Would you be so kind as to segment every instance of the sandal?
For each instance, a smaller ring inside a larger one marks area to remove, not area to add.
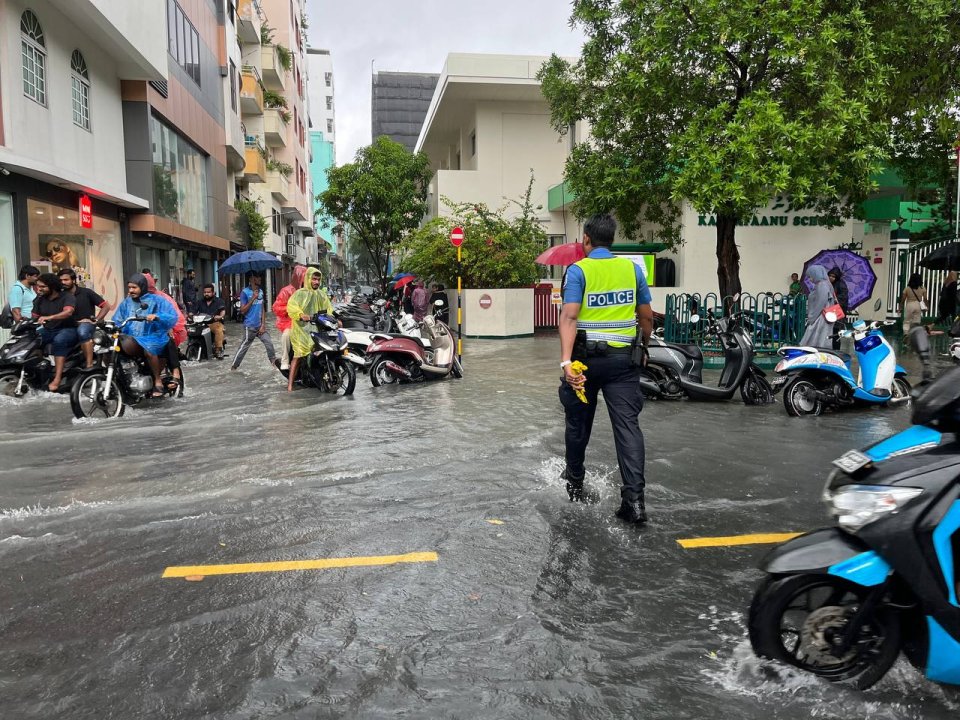
[[[167,392],[171,393],[175,393],[178,389],[180,385],[180,381],[175,377],[172,377],[165,381],[165,388]]]
[[[146,397],[150,399],[156,399],[164,397],[166,393],[164,387],[160,385],[156,385],[147,395]]]

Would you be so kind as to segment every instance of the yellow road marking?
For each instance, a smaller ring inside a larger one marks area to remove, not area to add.
[[[758,544],[772,544],[781,543],[801,535],[803,533],[769,533],[765,534],[754,534],[734,536],[682,539],[676,540],[684,549],[714,547],[723,547]]]
[[[162,578],[181,578],[191,576],[202,576],[308,570],[316,570],[368,566],[381,566],[402,563],[415,563],[438,562],[437,552],[415,552],[399,555],[333,558],[308,560],[233,564],[166,567]]]

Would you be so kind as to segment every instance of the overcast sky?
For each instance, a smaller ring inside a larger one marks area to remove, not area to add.
[[[371,62],[376,70],[439,73],[449,52],[545,55],[555,52],[560,55],[577,56],[583,40],[582,34],[569,28],[570,3],[563,0],[357,0],[309,0],[309,40],[311,47],[330,49],[334,66],[337,143],[337,162],[341,164],[352,161],[357,150],[371,142]]]

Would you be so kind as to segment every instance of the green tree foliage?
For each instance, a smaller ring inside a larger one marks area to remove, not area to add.
[[[554,55],[541,71],[542,89],[551,106],[554,127],[563,132],[575,121],[588,120],[594,141],[577,145],[567,162],[566,176],[577,196],[576,211],[581,215],[613,210],[630,238],[650,230],[670,245],[679,242],[680,201],[687,199],[699,213],[717,214],[718,283],[723,295],[740,291],[736,225],[780,193],[791,197],[794,207],[811,208],[840,222],[874,189],[871,176],[889,163],[915,184],[937,173],[958,135],[960,12],[955,0],[907,0],[895,3],[848,0],[574,0],[571,22],[582,27],[588,38],[579,61],[571,65]]]
[[[534,260],[546,246],[546,233],[536,215],[538,208],[531,203],[532,176],[524,197],[511,202],[520,210],[509,218],[505,216],[508,204],[493,212],[485,204],[457,203],[443,197],[443,202],[451,211],[451,216],[435,218],[407,237],[402,246],[400,267],[419,276],[439,281],[448,286],[455,286],[457,277],[456,250],[450,243],[450,231],[457,226],[462,227],[465,235],[462,247],[462,277],[465,288],[510,288],[530,286],[540,277]]]
[[[427,210],[426,200],[429,182],[432,176],[427,157],[422,153],[412,154],[402,145],[382,135],[371,145],[358,150],[354,163],[328,169],[329,188],[317,197],[321,215],[335,219],[334,229],[339,232],[347,228],[351,236],[366,249],[374,263],[377,277],[384,291],[388,282],[387,271],[390,253],[407,234],[418,227]]]
[[[264,240],[269,229],[269,224],[259,211],[258,203],[248,200],[237,200],[234,207],[238,213],[234,228],[239,234],[248,236],[248,245],[250,249],[262,250],[264,246]]]

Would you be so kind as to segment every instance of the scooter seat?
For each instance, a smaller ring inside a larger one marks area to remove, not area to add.
[[[670,344],[668,348],[677,350],[687,357],[694,359],[702,358],[702,352],[699,346],[691,344],[687,345],[683,344]]]

